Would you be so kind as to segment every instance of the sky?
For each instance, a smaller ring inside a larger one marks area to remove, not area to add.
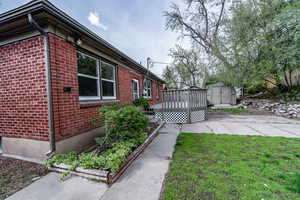
[[[184,0],[97,0],[48,0],[53,4],[84,25],[117,48],[138,62],[141,62],[145,67],[147,56],[156,61],[169,63],[172,60],[169,56],[169,49],[175,47],[175,44],[179,44],[185,47],[189,47],[189,42],[178,38],[178,34],[165,29],[165,17],[163,16],[163,12],[168,10],[171,2],[180,3]],[[0,0],[0,13],[10,10],[30,1],[28,0]],[[154,73],[161,76],[162,72],[166,65],[155,64],[151,70]]]

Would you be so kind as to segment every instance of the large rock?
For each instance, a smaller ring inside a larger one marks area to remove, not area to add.
[[[240,107],[245,108],[249,108],[247,107],[252,106],[260,110],[263,110],[270,111],[278,115],[293,118],[300,118],[300,103],[285,103],[282,101],[276,101],[257,99],[247,99],[242,101]]]

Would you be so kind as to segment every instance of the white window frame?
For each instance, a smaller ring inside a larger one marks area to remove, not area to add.
[[[79,96],[79,100],[81,101],[90,100],[99,100],[101,99],[100,90],[99,72],[99,60],[93,57],[78,51],[76,52],[92,59],[96,60],[96,64],[97,64],[96,68],[97,76],[86,75],[84,74],[78,73],[78,76],[97,80],[97,96]]]
[[[133,79],[131,80],[137,84],[137,91],[136,95],[137,93],[137,98],[141,97],[140,96],[140,92],[139,89],[140,91],[139,84],[139,80],[137,79]],[[133,86],[132,87],[132,92],[133,98],[135,101],[135,94]]]
[[[113,65],[109,63],[102,60],[99,62],[104,63],[109,66],[113,68],[113,78],[114,80],[105,79],[100,76],[101,86],[102,87],[104,87],[103,86],[102,81],[102,80],[105,81],[113,83],[114,95],[115,96],[103,96],[103,94],[101,95],[102,97],[102,99],[106,100],[110,99],[115,100],[116,98],[116,67]],[[102,88],[102,92],[103,90],[104,89]],[[101,65],[102,67],[102,64]]]
[[[144,88],[144,95],[143,93],[144,98],[151,99],[152,97],[152,80],[150,79],[144,79],[144,86],[143,84]],[[145,85],[146,81],[150,81],[150,87],[149,88],[145,88]],[[150,90],[150,96],[148,96],[148,90]]]
[[[98,59],[94,57],[81,52],[82,51],[78,51],[76,52],[85,56],[93,59],[96,60],[97,65],[96,68],[97,76],[93,76],[79,73],[77,74],[78,76],[97,80],[97,96],[79,96],[79,100],[82,101],[86,101],[105,100],[116,100],[117,98],[117,96],[116,91],[117,93],[116,86],[116,66],[102,60],[103,59]],[[102,78],[101,77],[101,72],[100,74],[101,67],[101,63],[104,63],[112,67],[113,69],[113,79],[115,80],[110,80]],[[115,96],[103,96],[103,89],[102,80],[105,81],[113,83],[114,95]]]

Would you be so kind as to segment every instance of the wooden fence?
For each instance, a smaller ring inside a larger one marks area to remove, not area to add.
[[[172,123],[189,123],[206,120],[207,110],[207,93],[206,89],[187,89],[185,90],[170,90],[162,91],[162,103],[154,108],[155,117],[167,122]]]

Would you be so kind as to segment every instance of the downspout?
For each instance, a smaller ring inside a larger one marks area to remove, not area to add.
[[[43,35],[44,39],[45,54],[46,64],[46,88],[47,92],[48,112],[48,117],[49,135],[49,139],[50,151],[46,153],[46,155],[51,157],[55,152],[56,150],[55,133],[53,119],[53,111],[52,92],[51,69],[50,50],[49,37],[47,32],[33,19],[31,14],[28,14],[28,20],[31,25]]]

